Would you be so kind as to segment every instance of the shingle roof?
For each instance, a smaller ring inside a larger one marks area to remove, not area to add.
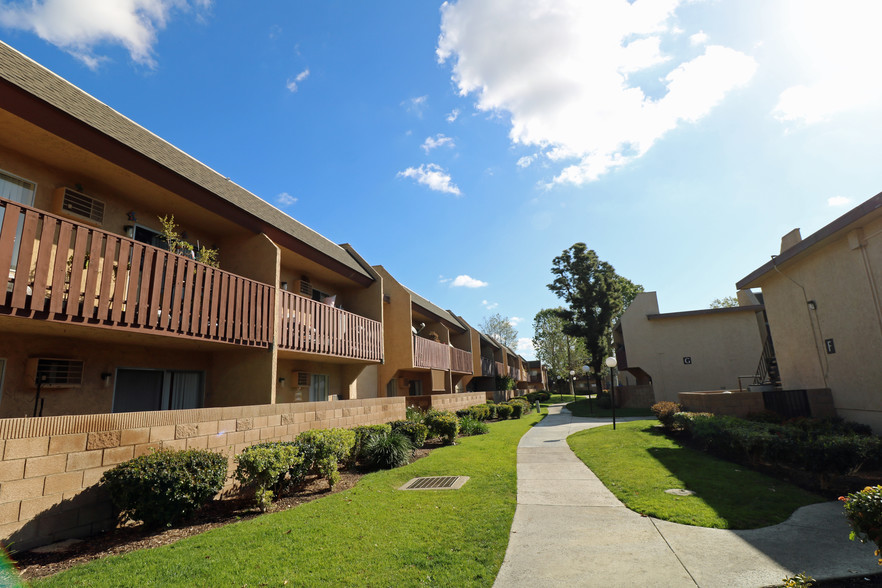
[[[369,273],[344,249],[180,150],[4,43],[0,40],[0,77],[70,116],[216,195],[227,202],[252,215],[262,222],[278,229],[357,273],[372,279]]]
[[[783,252],[779,255],[772,256],[772,259],[737,282],[735,286],[739,289],[756,287],[758,279],[772,271],[783,263],[798,256],[809,249],[830,238],[835,236],[845,230],[850,230],[851,225],[870,215],[878,215],[882,207],[882,192],[869,199]]]
[[[413,302],[464,331],[468,330],[456,317],[449,312],[439,307],[418,294],[409,288],[405,287],[405,288],[410,294]]]

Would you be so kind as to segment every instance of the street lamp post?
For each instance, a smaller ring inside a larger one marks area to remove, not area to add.
[[[589,410],[592,415],[593,413],[593,405],[591,391],[591,386],[589,376],[591,369],[591,367],[587,365],[583,365],[582,369],[585,375],[586,383],[588,390]]]
[[[613,372],[617,364],[617,360],[613,355],[605,360],[606,365],[610,368],[610,373],[611,385],[610,389],[612,412],[614,431],[616,428],[616,409],[615,388]]]
[[[576,402],[576,398],[574,384],[574,380],[575,372],[574,370],[570,370],[569,375],[570,373],[570,385],[571,393],[573,397],[573,402],[575,403]]]

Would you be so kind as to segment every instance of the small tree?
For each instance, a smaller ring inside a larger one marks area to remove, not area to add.
[[[547,366],[549,373],[554,376],[568,377],[570,370],[574,370],[581,374],[582,366],[589,362],[590,357],[585,348],[584,341],[577,337],[572,337],[563,332],[566,323],[560,314],[563,308],[543,309],[536,314],[533,324],[534,335],[533,342],[537,359]]]
[[[710,303],[709,308],[713,309],[728,308],[738,307],[739,305],[737,297],[729,296],[715,299]]]
[[[485,317],[479,327],[480,330],[510,348],[514,350],[517,346],[518,336],[518,332],[513,326],[510,319],[497,313],[489,318]]]

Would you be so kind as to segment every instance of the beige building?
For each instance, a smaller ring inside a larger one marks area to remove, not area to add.
[[[760,337],[763,307],[748,293],[740,293],[739,298],[743,305],[732,308],[710,309],[660,314],[656,292],[644,292],[637,295],[614,329],[614,338],[617,349],[619,383],[626,386],[643,386],[651,384],[656,401],[678,401],[679,392],[722,390],[739,390],[739,376],[754,375],[762,356],[763,343]]]
[[[449,394],[465,391],[465,378],[473,375],[472,340],[471,329],[461,322],[450,312],[442,309],[399,283],[381,266],[374,266],[374,270],[382,279],[384,291],[384,322],[385,360],[378,368],[378,389],[382,396],[392,397],[396,396],[421,397],[433,394]]]
[[[805,239],[801,239],[798,228],[783,237],[779,254],[739,282],[738,288],[761,288],[784,390],[830,389],[837,414],[843,418],[869,424],[878,432],[882,432],[882,266],[882,194],[878,194]]]
[[[0,416],[10,417],[143,411],[376,397],[376,368],[382,360],[382,280],[349,246],[336,245],[7,46],[0,43],[0,316]],[[189,250],[168,251],[159,217],[173,216],[183,240],[197,251],[203,246],[218,250],[218,267],[198,262]]]

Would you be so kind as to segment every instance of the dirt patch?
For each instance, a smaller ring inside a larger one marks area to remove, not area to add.
[[[261,516],[252,499],[228,494],[206,505],[185,523],[169,529],[146,529],[140,524],[125,525],[73,544],[64,551],[56,553],[44,553],[29,551],[12,554],[22,579],[27,581],[52,575],[90,561],[114,555],[119,555],[142,549],[152,548],[172,544],[182,539],[237,522]],[[352,488],[366,473],[362,468],[340,468],[340,480],[332,492],[329,488],[327,481],[316,476],[310,476],[302,487],[272,504],[267,513],[284,511],[325,496]],[[414,461],[426,456],[442,444],[437,440],[428,440],[424,447],[414,452]]]

